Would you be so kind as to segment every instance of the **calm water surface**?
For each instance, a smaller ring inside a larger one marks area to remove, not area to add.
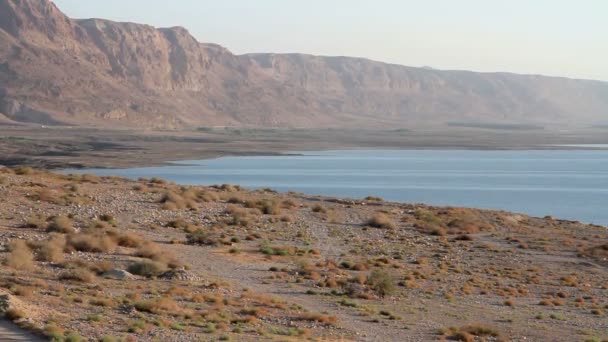
[[[251,188],[268,187],[282,191],[296,191],[313,194],[359,198],[371,195],[382,197],[387,200],[508,210],[538,216],[549,215],[608,226],[608,150],[546,151],[480,151],[446,150],[349,150],[342,151],[304,152],[304,156],[282,156],[226,157],[212,160],[182,161],[170,166],[108,170],[85,170],[104,175],[119,175],[133,178],[144,177],[160,177],[182,184],[198,184],[205,185],[231,183]]]

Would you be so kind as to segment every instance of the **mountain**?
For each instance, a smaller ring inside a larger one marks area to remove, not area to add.
[[[324,57],[300,54],[256,54],[236,55],[218,45],[198,42],[186,29],[179,27],[157,29],[151,26],[98,19],[71,20],[49,0],[0,0],[0,121],[118,127],[175,128],[227,125],[234,126],[299,127],[405,127],[420,125],[443,125],[450,123],[527,124],[564,126],[608,123],[608,82],[503,73],[481,73],[408,67],[349,57]]]

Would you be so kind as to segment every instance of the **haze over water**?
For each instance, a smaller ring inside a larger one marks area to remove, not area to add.
[[[227,157],[211,160],[183,161],[170,166],[138,168],[119,170],[86,170],[99,174],[132,177],[161,177],[178,183],[207,185],[229,183],[251,188],[269,187],[281,191],[296,191],[308,194],[360,198],[371,195],[394,201],[508,210],[538,216],[551,215],[555,217],[608,225],[608,150],[544,151],[397,150],[350,150],[343,151],[304,152],[304,156],[271,156]]]

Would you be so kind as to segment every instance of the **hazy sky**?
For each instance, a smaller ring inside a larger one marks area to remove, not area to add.
[[[200,41],[218,43],[236,53],[261,52],[297,52],[321,55],[340,55],[364,57],[382,61],[414,66],[430,66],[442,69],[462,69],[482,71],[504,71],[608,80],[608,1],[604,0],[373,0],[110,0],[100,1],[55,0],[56,4],[71,17],[83,18],[94,17],[150,24],[157,27],[184,26]]]

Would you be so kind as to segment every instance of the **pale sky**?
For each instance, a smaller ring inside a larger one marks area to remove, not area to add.
[[[608,0],[321,0],[113,0],[95,1],[73,0],[53,0],[69,17],[82,18],[92,17],[149,24],[158,27],[185,26],[199,41],[221,44],[237,54],[256,52],[296,52],[320,55],[365,57],[375,60],[412,66],[429,66],[440,69],[459,69],[481,71],[501,71],[595,79],[608,81]]]

